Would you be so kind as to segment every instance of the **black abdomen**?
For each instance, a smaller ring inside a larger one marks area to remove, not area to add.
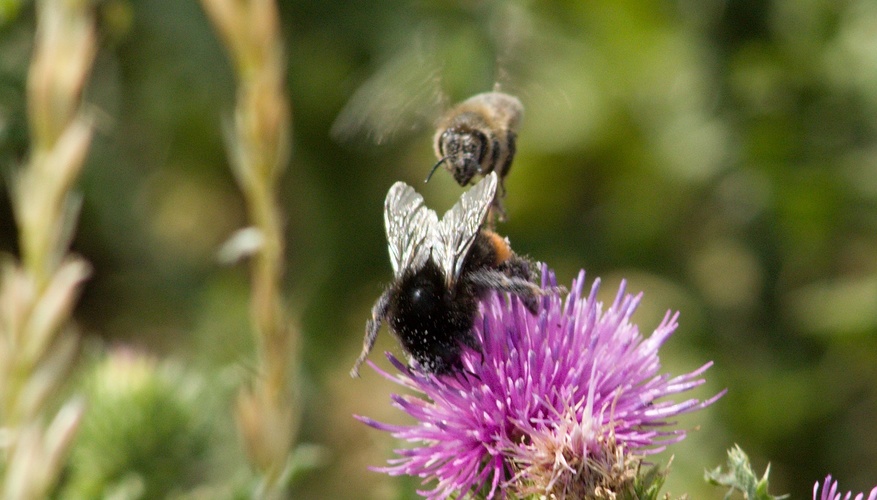
[[[447,289],[444,284],[444,277],[435,264],[430,261],[419,271],[403,277],[394,288],[390,306],[390,326],[405,350],[426,372],[442,374],[460,366],[460,356],[464,346],[477,347],[477,343],[471,330],[478,305],[474,298]]]

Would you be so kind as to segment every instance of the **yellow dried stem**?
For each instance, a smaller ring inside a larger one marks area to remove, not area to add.
[[[90,267],[83,259],[73,258],[63,263],[50,279],[39,300],[31,312],[25,330],[28,340],[28,348],[27,357],[35,359],[49,348],[55,334],[64,326],[74,307],[79,288],[90,273]]]
[[[284,253],[283,220],[276,194],[277,181],[287,162],[289,151],[290,116],[289,103],[284,94],[284,58],[279,31],[279,17],[274,0],[202,0],[203,6],[227,48],[235,69],[238,89],[232,130],[226,132],[232,168],[244,196],[252,230],[258,232],[260,243],[251,253],[251,315],[259,356],[258,374],[251,387],[241,391],[237,401],[236,418],[245,449],[252,464],[262,475],[264,495],[279,496],[283,490],[282,477],[287,467],[296,432],[298,414],[295,375],[298,356],[298,332],[290,324],[281,292]]]
[[[92,124],[81,113],[81,95],[96,52],[96,35],[90,2],[83,0],[42,0],[37,3],[37,24],[35,47],[27,84],[27,105],[32,144],[28,166],[16,175],[13,187],[13,204],[18,225],[21,265],[10,259],[0,263],[0,425],[4,432],[0,469],[0,494],[11,499],[45,498],[58,478],[83,412],[82,402],[69,402],[57,413],[50,412],[50,403],[66,380],[74,362],[78,347],[78,338],[67,324],[82,284],[90,272],[88,263],[67,253],[78,213],[78,199],[70,192],[80,173],[92,138]]]
[[[89,4],[81,0],[45,1],[38,3],[38,22],[35,49],[28,77],[28,113],[34,150],[41,151],[49,149],[77,113],[82,92],[96,52],[96,37],[93,17],[77,14],[89,10]]]

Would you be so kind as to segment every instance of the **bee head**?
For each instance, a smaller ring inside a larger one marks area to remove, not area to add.
[[[487,138],[481,131],[466,127],[453,127],[446,130],[439,136],[437,148],[441,158],[433,167],[426,180],[428,181],[438,166],[444,164],[446,169],[452,174],[456,182],[462,185],[467,185],[476,174],[482,173],[481,164],[486,153]]]

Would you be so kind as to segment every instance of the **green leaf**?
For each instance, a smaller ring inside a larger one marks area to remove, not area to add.
[[[730,488],[724,499],[730,499],[735,491],[740,492],[745,500],[780,500],[788,497],[788,495],[774,496],[768,492],[768,481],[770,469],[770,465],[768,465],[762,477],[758,479],[753,471],[748,457],[739,446],[736,445],[728,451],[728,469],[725,473],[721,467],[705,472],[705,478],[709,483]]]

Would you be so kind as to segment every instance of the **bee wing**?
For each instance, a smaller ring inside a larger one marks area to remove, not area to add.
[[[494,197],[497,186],[497,177],[495,172],[491,172],[474,187],[462,195],[460,199],[442,218],[434,235],[434,240],[432,244],[434,259],[445,274],[446,282],[449,286],[458,278],[462,270],[466,255],[479,232]]]
[[[429,42],[417,39],[414,43],[384,64],[363,84],[358,88],[339,114],[331,127],[330,134],[335,140],[354,143],[356,139],[367,138],[378,145],[420,130],[432,124],[447,106],[447,98],[441,90],[441,68],[437,59],[433,56],[434,50],[424,46]]]
[[[399,277],[406,269],[416,270],[422,267],[430,256],[431,244],[430,234],[435,233],[438,222],[436,213],[425,206],[423,198],[410,186],[402,182],[397,182],[390,188],[385,201],[385,226],[387,234],[389,254],[395,277]]]

